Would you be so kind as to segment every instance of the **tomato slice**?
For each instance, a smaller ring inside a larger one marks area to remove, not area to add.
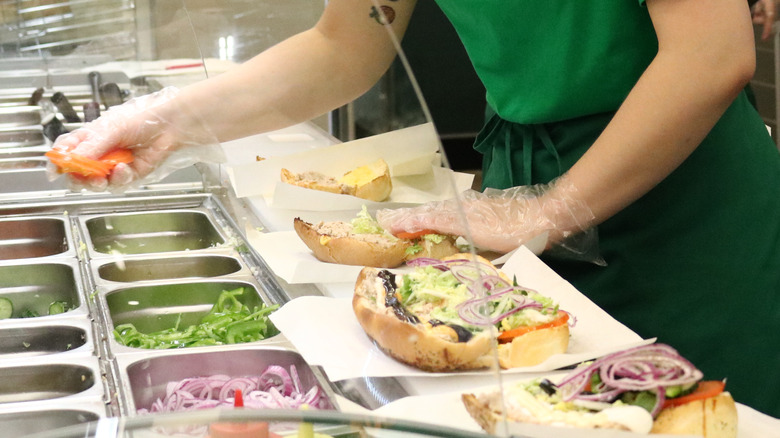
[[[102,156],[99,161],[114,165],[112,167],[117,164],[122,163],[128,164],[134,161],[134,157],[133,153],[129,149],[123,148],[116,148]]]
[[[696,390],[690,393],[676,398],[668,398],[664,400],[663,408],[682,405],[694,401],[708,398],[716,396],[723,392],[725,388],[725,381],[702,381],[698,383]]]
[[[70,173],[84,177],[89,177],[96,176],[105,178],[118,163],[129,163],[133,161],[134,157],[131,151],[126,149],[118,148],[107,153],[97,160],[57,149],[52,149],[45,154],[50,160],[54,164],[58,167],[59,171],[63,173]]]
[[[396,237],[403,239],[408,239],[410,240],[421,237],[427,234],[438,234],[434,231],[429,229],[425,229],[417,232],[400,232],[396,234]]]
[[[532,326],[522,326],[506,331],[500,333],[497,338],[500,344],[510,342],[515,338],[524,334],[537,330],[561,326],[567,323],[569,319],[569,314],[560,310],[556,319],[550,322]]]
[[[49,158],[51,162],[57,166],[60,172],[65,173],[72,173],[84,176],[99,176],[104,177],[108,175],[110,168],[108,164],[78,155],[53,149],[44,154]]]

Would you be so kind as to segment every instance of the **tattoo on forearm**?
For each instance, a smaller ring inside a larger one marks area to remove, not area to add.
[[[396,15],[395,11],[392,7],[383,5],[378,8],[374,6],[371,7],[371,11],[369,15],[372,18],[379,24],[392,24],[395,19]],[[389,0],[392,1],[398,1],[396,0]]]

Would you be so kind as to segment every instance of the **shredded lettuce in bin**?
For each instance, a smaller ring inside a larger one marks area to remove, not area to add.
[[[251,308],[241,303],[236,297],[244,293],[243,287],[229,291],[223,291],[209,313],[202,318],[201,323],[180,329],[181,314],[173,328],[163,330],[147,334],[139,332],[132,323],[117,325],[113,331],[116,341],[122,345],[136,348],[157,349],[165,349],[242,343],[258,341],[275,335],[280,332],[267,317],[280,306],[276,305],[267,306],[263,304]]]

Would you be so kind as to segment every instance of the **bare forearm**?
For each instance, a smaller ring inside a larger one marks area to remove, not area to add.
[[[221,142],[261,132],[277,129],[306,121],[352,100],[367,90],[381,74],[380,70],[369,72],[356,68],[348,69],[342,64],[343,58],[332,44],[314,29],[295,36],[232,70],[214,78],[188,86],[182,90],[181,97],[188,107],[193,108]]]
[[[221,142],[265,131],[277,129],[305,121],[352,101],[370,88],[383,74],[396,56],[396,48],[389,34],[389,28],[399,40],[405,31],[414,6],[414,1],[406,1],[395,6],[395,18],[390,27],[383,26],[376,17],[374,3],[370,0],[331,0],[316,26],[290,38],[269,49],[233,70],[205,81],[188,86],[182,91],[179,103],[192,110],[210,129]]]
[[[595,216],[596,223],[602,222],[649,191],[679,166],[697,147],[752,76],[755,64],[752,34],[748,28],[738,32],[733,31],[708,42],[679,46],[661,39],[659,54],[643,75],[603,133],[592,147],[569,172],[568,178],[578,189]],[[743,21],[749,26],[749,17],[735,17],[731,16],[735,22]]]

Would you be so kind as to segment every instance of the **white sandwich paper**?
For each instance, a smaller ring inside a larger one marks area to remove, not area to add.
[[[461,400],[462,393],[479,393],[495,390],[497,386],[476,388],[464,388],[460,391],[447,393],[406,397],[392,402],[373,411],[365,411],[379,417],[426,423],[435,426],[449,427],[474,432],[483,431],[467,412]],[[625,431],[605,429],[582,429],[570,427],[547,426],[524,423],[510,423],[506,435],[534,438],[646,438],[648,435]],[[780,419],[776,419],[761,413],[747,406],[737,403],[738,421],[738,438],[763,438],[775,435],[780,428]],[[694,437],[689,435],[652,434],[652,438],[671,438]],[[388,436],[380,431],[377,436]]]
[[[323,283],[355,281],[362,267],[321,262],[315,258],[310,249],[304,244],[295,231],[282,231],[278,232],[253,234],[248,236],[250,243],[263,258],[275,274],[290,284],[313,283]]]
[[[470,189],[474,178],[472,174],[453,172],[452,170],[432,165],[428,163],[426,171],[413,175],[392,177],[393,188],[390,196],[386,201],[376,202],[351,196],[326,192],[304,188],[276,181],[270,204],[273,208],[281,209],[315,211],[350,210],[360,211],[364,204],[370,209],[385,208],[395,208],[412,204],[420,204],[433,201],[451,199],[464,190]]]
[[[335,177],[340,176],[355,168],[368,164],[382,158],[387,162],[392,178],[429,173],[432,166],[440,164],[438,135],[432,123],[427,123],[361,139],[282,156],[274,156],[261,161],[250,162],[243,164],[232,163],[228,172],[237,196],[241,197],[254,196],[274,197],[274,192],[280,180],[281,169],[285,168],[296,173],[315,171]]]
[[[367,337],[354,316],[351,305],[351,298],[335,298],[306,296],[294,299],[272,314],[271,319],[310,364],[322,366],[329,378],[335,381],[366,376],[378,377],[399,376],[444,376],[453,373],[433,373],[425,372],[398,362],[385,354]],[[576,325],[571,328],[571,338],[567,353],[553,356],[537,366],[516,368],[504,372],[509,373],[550,371],[622,349],[654,341],[644,341],[635,333],[614,319],[554,272],[526,248],[520,248],[502,268],[511,277],[516,276],[519,283],[554,299],[562,309],[569,311],[576,319]]]

